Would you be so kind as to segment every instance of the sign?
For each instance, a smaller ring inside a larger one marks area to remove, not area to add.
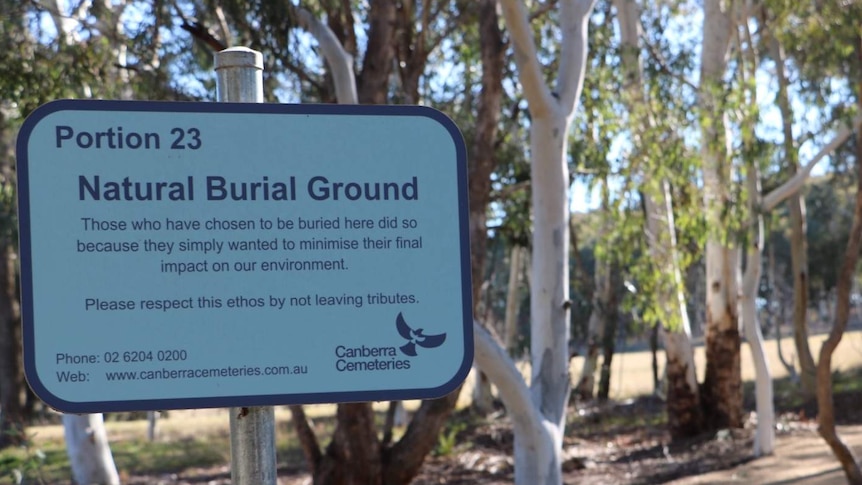
[[[37,395],[53,408],[73,413],[428,398],[443,396],[459,387],[472,365],[473,347],[465,147],[457,127],[439,111],[423,107],[85,101],[65,100],[43,105],[26,120],[18,140],[21,279],[26,377]]]

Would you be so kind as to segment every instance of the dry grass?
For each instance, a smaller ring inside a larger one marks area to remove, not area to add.
[[[614,399],[623,399],[653,393],[653,385],[651,355],[648,351],[616,354],[612,363],[612,381],[610,397]],[[833,370],[842,371],[852,368],[862,367],[862,331],[847,332],[832,358]],[[777,341],[768,339],[765,344],[771,370],[774,379],[788,378],[788,372],[779,360]],[[753,381],[755,377],[750,348],[747,343],[743,343],[741,352],[742,366],[742,377],[744,381]],[[704,346],[695,348],[695,360],[699,378],[702,382],[706,365]],[[782,338],[782,354],[790,361],[794,363],[795,349],[791,338]],[[827,335],[817,335],[809,338],[810,349],[816,361],[822,342],[826,339]],[[572,373],[577,376],[584,361],[580,358],[574,358],[572,366]],[[660,352],[658,356],[660,371],[664,366],[664,355]]]

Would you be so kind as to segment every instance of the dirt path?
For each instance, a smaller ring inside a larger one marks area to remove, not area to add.
[[[775,455],[757,459],[734,468],[672,481],[668,485],[727,484],[788,485],[792,484],[819,485],[845,485],[846,480],[839,464],[822,438],[818,435],[814,423],[790,434],[778,434]],[[858,456],[862,455],[862,425],[839,427],[839,434]]]

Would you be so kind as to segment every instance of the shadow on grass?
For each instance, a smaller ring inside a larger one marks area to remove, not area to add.
[[[859,404],[862,400],[862,368],[854,368],[849,370],[833,372],[833,395],[836,419],[836,424],[841,425],[862,424],[862,408]],[[792,419],[804,420],[815,419],[817,415],[817,404],[814,398],[806,399],[800,392],[798,383],[789,378],[773,379],[774,398],[776,415]],[[753,411],[755,407],[754,382],[745,382],[743,387],[744,397],[744,406],[747,411]]]

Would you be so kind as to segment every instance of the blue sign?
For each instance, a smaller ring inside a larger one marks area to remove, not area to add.
[[[26,377],[37,395],[53,408],[74,413],[137,410],[431,398],[455,391],[470,370],[473,350],[465,144],[456,126],[438,110],[415,106],[368,106],[77,101],[64,100],[41,106],[25,122],[18,139],[18,162],[21,276]]]

